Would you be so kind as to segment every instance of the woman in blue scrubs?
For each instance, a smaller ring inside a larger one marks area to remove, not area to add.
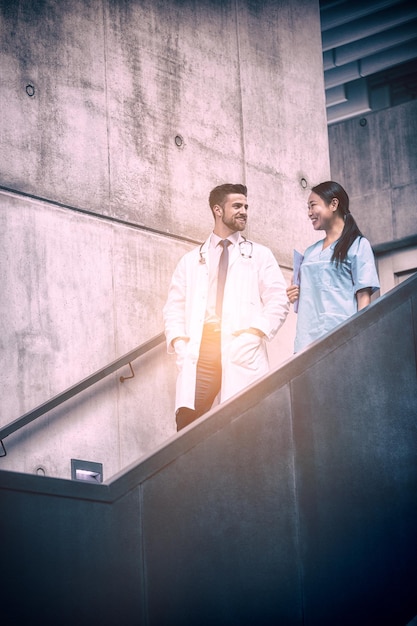
[[[315,231],[325,231],[325,238],[308,247],[305,251],[300,270],[300,286],[292,284],[286,291],[291,304],[299,299],[296,335],[294,351],[298,352],[317,339],[321,337],[370,303],[372,293],[379,289],[379,282],[373,253],[369,241],[363,236],[350,212],[348,195],[341,185],[333,181],[326,181],[312,188],[308,201],[308,215]]]

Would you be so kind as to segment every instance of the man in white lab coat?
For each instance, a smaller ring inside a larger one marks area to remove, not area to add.
[[[245,239],[241,233],[246,227],[248,210],[246,186],[239,184],[223,184],[210,191],[209,202],[215,222],[213,232],[203,244],[183,256],[173,274],[164,311],[165,331],[169,353],[176,353],[178,372],[175,407],[177,430],[182,429],[210,409],[217,396],[221,403],[246,387],[270,370],[265,342],[271,340],[285,320],[289,307],[285,281],[276,259],[267,247]],[[218,280],[219,266],[226,268],[219,272],[226,278]]]

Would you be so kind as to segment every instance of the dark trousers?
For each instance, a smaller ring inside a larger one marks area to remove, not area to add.
[[[220,389],[222,372],[221,365],[221,334],[220,330],[216,330],[216,326],[212,324],[206,324],[203,329],[203,333],[197,365],[195,400],[195,410],[185,407],[180,407],[176,413],[177,432],[185,427],[209,410]]]

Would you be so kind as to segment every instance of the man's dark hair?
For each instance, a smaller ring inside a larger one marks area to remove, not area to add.
[[[226,183],[228,184],[223,184],[216,187],[210,192],[209,199],[209,203],[211,210],[216,205],[224,206],[223,205],[227,195],[232,194],[241,194],[247,196],[247,186],[240,184],[234,184]]]

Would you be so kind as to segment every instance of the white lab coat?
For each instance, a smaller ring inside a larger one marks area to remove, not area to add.
[[[224,293],[221,340],[222,350],[222,381],[219,401],[223,402],[268,372],[269,366],[265,341],[273,338],[288,314],[289,306],[284,278],[277,262],[271,251],[263,245],[247,242],[244,249],[245,258],[237,244],[229,252],[229,265]],[[184,407],[194,408],[196,377],[196,370],[207,304],[209,277],[209,238],[201,248],[196,248],[183,256],[173,274],[166,303],[163,311],[168,352],[175,353],[171,341],[177,337],[185,337],[188,341],[176,343],[178,372],[175,408]],[[251,327],[257,328],[265,333],[264,339],[247,332],[236,336],[235,332]],[[244,239],[240,234],[239,241],[243,243]]]

